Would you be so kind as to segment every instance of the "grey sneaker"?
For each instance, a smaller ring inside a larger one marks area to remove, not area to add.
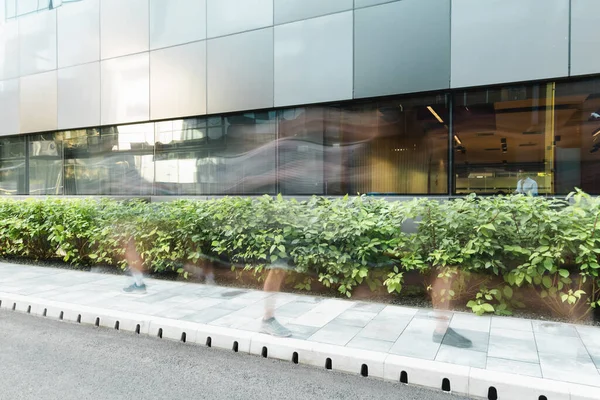
[[[146,292],[146,284],[138,285],[134,282],[133,284],[127,287],[123,288],[123,292],[133,294],[145,294]]]
[[[277,337],[288,337],[292,336],[292,332],[279,323],[273,316],[272,318],[262,321],[261,332]]]
[[[433,333],[432,340],[437,343],[443,343],[443,344],[459,348],[468,348],[472,347],[472,342],[467,338],[461,335],[451,328],[448,328],[444,334],[436,332]]]

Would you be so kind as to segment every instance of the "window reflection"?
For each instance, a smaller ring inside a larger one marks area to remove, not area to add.
[[[151,195],[154,177],[154,123],[146,123],[108,127],[100,129],[92,129],[62,132],[65,143],[65,175],[67,179],[65,183],[67,194],[84,194],[129,195]]]
[[[26,194],[26,177],[25,136],[15,137],[0,138],[0,195],[15,195]]]
[[[278,172],[279,192],[283,194],[298,194],[303,195],[324,194],[324,170],[325,166],[324,159],[324,147],[323,143],[325,122],[327,108],[321,107],[311,107],[307,108],[295,108],[279,111]]]
[[[598,78],[579,82],[550,83],[483,90],[467,91],[454,95],[454,142],[456,185],[456,193],[504,194],[525,192],[534,195],[564,195],[578,187],[592,194],[600,193],[600,173],[597,173],[600,160],[600,133],[595,133],[600,127],[600,84]],[[525,184],[530,190],[521,190]]]
[[[600,77],[579,82],[556,83],[556,123],[555,152],[556,156],[555,177],[555,187],[556,193],[563,194],[567,193],[578,187],[591,194],[600,194]]]
[[[63,160],[62,143],[60,139],[60,135],[53,133],[45,133],[47,134],[34,135],[29,138],[29,195],[57,195],[63,193]]]
[[[554,156],[552,149],[553,133],[553,106],[554,92],[551,84],[523,87],[513,87],[465,92],[455,95],[454,136],[456,187],[456,193],[501,194],[516,193],[519,186],[527,183],[536,186],[538,194],[548,194],[553,192],[551,175]]]
[[[157,123],[156,180],[156,194],[209,195],[234,194],[257,194],[274,193],[276,185],[275,160],[276,148],[276,126],[275,111],[260,113],[247,113],[221,117],[197,118]]]
[[[325,129],[327,194],[438,194],[447,193],[448,110],[445,96],[433,96],[429,98],[406,98],[366,103],[348,108],[333,109],[329,111]]]

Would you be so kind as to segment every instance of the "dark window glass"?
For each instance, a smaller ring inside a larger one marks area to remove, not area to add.
[[[553,143],[555,133],[554,84],[542,84],[460,92],[454,95],[454,137],[455,185],[457,194],[475,193],[482,194],[506,194],[518,192],[544,196],[555,192],[552,178],[555,158]]]
[[[274,111],[268,112],[255,112],[203,119],[188,119],[157,123],[156,182],[156,194],[213,195],[242,194],[273,194],[276,190],[276,120]]]
[[[484,90],[465,91],[454,96],[454,113],[456,194],[470,193],[491,194],[526,193],[536,195],[564,195],[578,187],[592,194],[600,193],[600,82],[599,78],[573,82],[549,83]]]
[[[325,116],[328,109],[321,107],[311,107],[307,108],[295,108],[279,111],[278,167],[279,192],[283,194],[291,194],[308,195],[324,193],[324,149],[323,142],[325,126]]]
[[[26,187],[26,169],[25,146],[25,136],[13,137],[0,138],[0,195],[14,195],[27,194]]]
[[[325,114],[325,156],[326,194],[332,194],[443,194],[447,193],[448,111],[445,95],[428,97],[406,98],[368,102],[347,107],[330,107]]]
[[[29,137],[29,195],[58,195],[63,194],[63,148],[60,136],[55,133],[47,133],[43,134],[35,135]]]
[[[556,194],[565,194],[577,187],[591,194],[600,195],[600,78],[596,78],[573,82],[556,83],[555,118],[555,170],[554,181]]]

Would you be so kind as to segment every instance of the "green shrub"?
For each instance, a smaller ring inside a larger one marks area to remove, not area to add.
[[[315,279],[349,297],[358,285],[367,285],[374,291],[384,286],[389,293],[401,293],[406,272],[419,273],[436,301],[463,301],[477,314],[492,312],[505,315],[531,301],[531,296],[558,314],[580,318],[597,306],[600,298],[599,256],[600,252],[600,200],[578,191],[569,196],[567,201],[523,196],[481,197],[471,196],[449,201],[426,199],[393,202],[364,196],[330,199],[315,197],[303,202],[268,196],[257,198],[229,197],[204,201],[180,200],[162,203],[82,199],[31,199],[22,201],[0,198],[0,256],[39,259],[60,258],[76,266],[104,264],[126,267],[125,248],[132,240],[146,268],[156,272],[172,270],[185,274],[184,264],[216,260],[260,273],[270,263],[287,263],[303,278],[296,283],[296,288],[310,290]],[[417,221],[417,232],[405,233],[402,226],[409,220]],[[441,279],[445,285],[428,285]]]

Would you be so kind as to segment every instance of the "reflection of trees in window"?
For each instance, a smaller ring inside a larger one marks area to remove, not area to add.
[[[189,119],[157,123],[156,178],[156,194],[254,194],[275,193],[275,112],[267,113],[248,113],[219,117]]]
[[[55,195],[63,193],[63,155],[62,142],[58,136],[54,133],[48,133],[31,136],[29,140],[29,194],[34,195]]]
[[[151,195],[154,176],[153,158],[154,154],[154,123],[141,124],[107,127],[100,129],[92,129],[72,131],[66,131],[59,133],[64,137],[65,149],[65,193],[70,194],[101,194],[124,195]]]
[[[0,195],[15,195],[27,193],[26,184],[26,170],[25,147],[25,136],[17,137],[0,138]]]

